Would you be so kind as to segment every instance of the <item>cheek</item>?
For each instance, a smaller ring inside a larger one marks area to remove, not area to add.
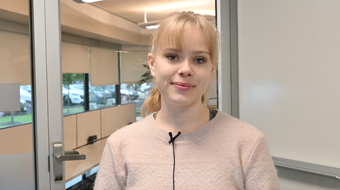
[[[200,76],[200,82],[202,86],[208,86],[210,82],[212,77],[211,78],[211,74],[212,73],[208,72],[204,71],[206,72],[202,72]]]
[[[209,84],[209,81],[205,81],[201,83],[202,88],[207,88]]]
[[[171,77],[175,74],[174,73],[171,68],[161,65],[163,66],[159,67],[158,67],[155,73],[155,76],[158,78],[166,79]]]

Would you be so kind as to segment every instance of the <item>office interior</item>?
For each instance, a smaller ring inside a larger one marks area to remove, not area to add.
[[[238,22],[242,20],[240,4],[245,5],[248,1],[238,0],[190,0],[186,1],[152,0],[105,0],[86,4],[80,0],[1,0],[0,5],[0,132],[0,189],[92,189],[102,152],[109,135],[120,128],[142,119],[140,112],[141,106],[149,94],[153,84],[148,75],[147,62],[147,55],[149,51],[149,39],[155,29],[147,29],[146,26],[157,25],[161,17],[172,11],[190,10],[207,15],[208,19],[215,23],[221,34],[221,52],[219,66],[208,88],[206,105],[212,108],[217,108],[236,117],[240,117],[240,102],[242,97],[239,91],[238,61],[242,58],[238,51],[239,40],[242,39],[238,30]],[[286,190],[321,190],[340,189],[340,181],[336,178],[282,166],[277,166],[281,189]],[[65,150],[76,160],[60,162],[55,158],[56,154],[63,155]],[[258,4],[267,6],[255,6],[260,11],[270,8],[269,0],[260,0]],[[315,10],[322,0],[313,0]],[[296,4],[301,7],[309,2],[305,0]],[[288,1],[293,5],[294,1]]]

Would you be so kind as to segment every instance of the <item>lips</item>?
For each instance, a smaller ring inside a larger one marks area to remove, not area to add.
[[[170,84],[174,85],[173,86],[180,90],[185,91],[189,90],[195,87],[196,86],[189,83],[175,82],[174,82]]]

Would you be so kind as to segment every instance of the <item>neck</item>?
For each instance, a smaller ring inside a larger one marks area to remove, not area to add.
[[[179,106],[175,107],[171,107],[163,105],[156,118],[156,122],[164,129],[175,134],[179,131],[183,133],[187,133],[198,129],[202,127],[207,123],[209,122],[209,110],[206,106],[201,103],[197,104],[195,104],[190,106],[182,107]]]

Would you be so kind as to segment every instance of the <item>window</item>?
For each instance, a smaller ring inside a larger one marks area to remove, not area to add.
[[[21,86],[20,87],[20,111],[12,112],[9,111],[5,112],[0,112],[0,128],[8,127],[10,126],[19,125],[32,122],[32,100],[31,89],[31,85],[23,85]]]
[[[84,105],[84,93],[84,74],[66,73],[64,74],[63,75],[63,85],[62,89],[63,99],[63,111],[64,115],[72,114],[82,112],[85,110]]]
[[[141,108],[145,100],[148,96],[152,88],[153,84],[146,82],[151,81],[152,77],[148,67],[148,62],[147,58],[148,52],[148,48],[145,46],[131,46],[128,47],[129,51],[120,54],[121,70],[121,78],[122,84],[120,85],[121,89],[121,104],[125,104],[133,102],[136,103],[136,120],[138,121],[142,119],[141,114]]]
[[[16,111],[12,111],[4,110],[0,111],[0,128],[2,128],[14,126],[32,122],[32,109],[31,80],[30,42],[28,25],[15,22],[14,21],[4,20],[0,18],[0,61],[1,59],[0,68],[0,85],[9,85],[20,84],[20,99],[16,100],[20,102],[20,110]],[[23,6],[27,6],[29,5],[24,3]],[[10,4],[10,1],[6,2]]]
[[[151,83],[146,83],[138,84],[140,83],[137,83],[133,84],[121,84],[121,90],[120,88],[121,96],[121,104],[125,104],[134,102],[135,104],[136,102],[136,113],[137,121],[141,120],[142,119],[141,114],[141,108],[145,100],[148,96],[153,86],[153,84]]]
[[[95,86],[91,86],[90,84],[89,89],[89,97],[90,107],[89,105],[90,110],[102,108],[116,105],[116,98],[115,85]]]

